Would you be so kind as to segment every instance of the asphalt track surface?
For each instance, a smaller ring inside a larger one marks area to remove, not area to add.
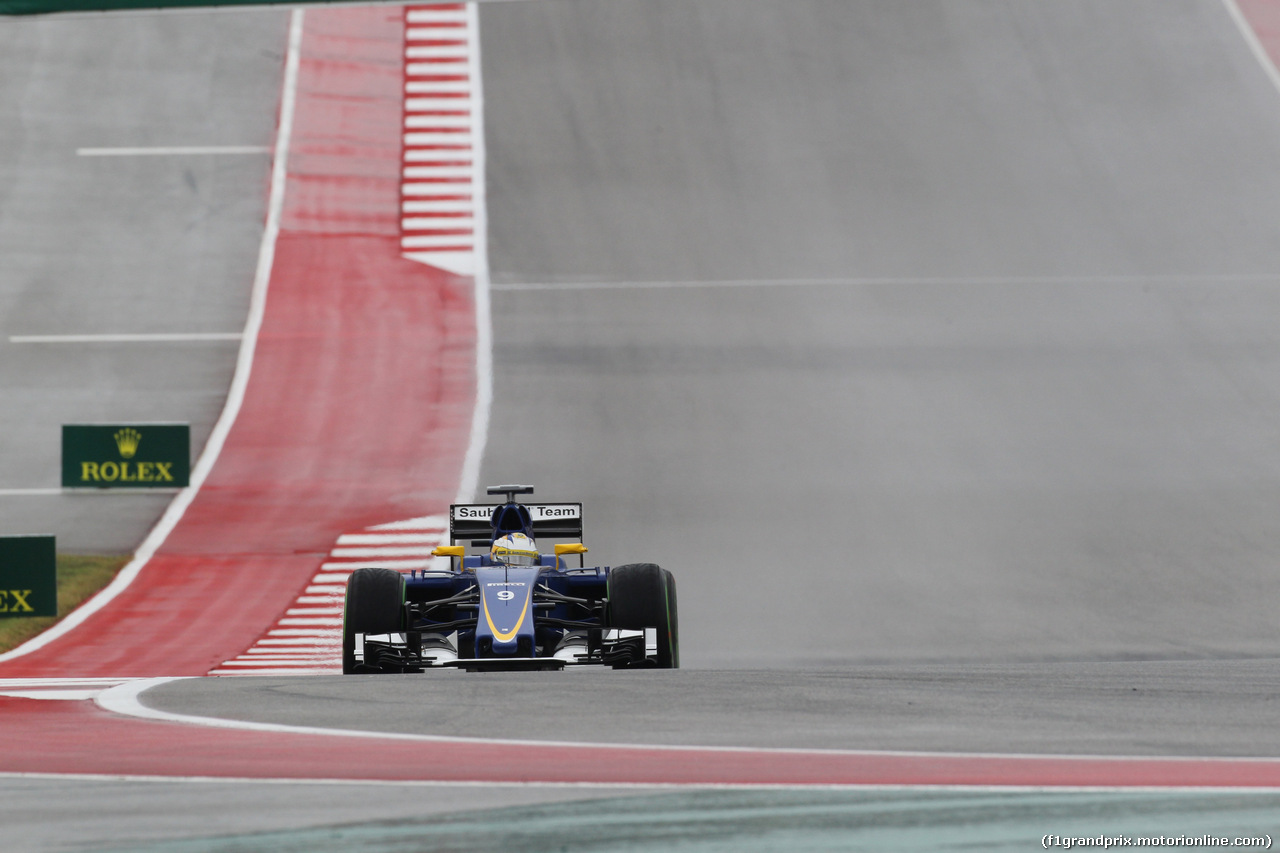
[[[596,737],[623,742],[637,729],[654,738],[832,738],[856,748],[997,749],[1102,752],[1273,755],[1276,447],[1274,382],[1280,99],[1219,3],[903,4],[583,3],[549,0],[483,9],[495,306],[496,401],[482,481],[530,480],[544,497],[584,500],[591,554],[612,563],[654,558],[679,576],[687,671],[670,675],[676,719],[647,720],[626,701],[642,682],[607,673],[461,682],[478,697],[520,684],[520,705],[553,730],[582,702],[622,708],[604,721],[574,721]],[[345,707],[370,701],[369,679],[314,682],[325,702],[281,711],[280,682],[179,682],[156,693],[172,707],[351,727]],[[429,702],[443,681],[384,679],[391,708]],[[421,713],[432,732],[511,723],[498,709],[466,720]],[[1031,817],[1042,822],[1064,806],[1056,799]],[[388,715],[367,707],[359,727]],[[235,828],[270,828],[258,815]]]
[[[1012,660],[1273,655],[1277,644],[1274,506],[1280,496],[1275,319],[1280,255],[1280,98],[1218,2],[852,4],[549,2],[485,9],[492,268],[495,285],[495,408],[482,481],[534,482],[549,499],[582,499],[592,556],[604,562],[658,561],[679,578],[686,665],[751,667],[831,661]]]

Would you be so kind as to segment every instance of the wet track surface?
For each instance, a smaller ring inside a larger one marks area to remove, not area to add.
[[[443,672],[411,676],[374,676],[177,681],[149,691],[142,697],[146,706],[175,713],[281,724],[455,737],[487,737],[541,741],[787,748],[1100,755],[1212,756],[1280,756],[1280,736],[1275,725],[1280,699],[1280,668],[1275,661],[1226,661],[850,667],[837,670],[637,672],[585,669],[556,673],[474,674]]]
[[[590,556],[605,563],[659,561],[679,579],[686,666],[752,666],[817,661],[1006,660],[1257,655],[1275,651],[1278,537],[1270,509],[1280,498],[1280,341],[1274,333],[1280,253],[1280,100],[1219,3],[910,4],[550,3],[484,10],[495,319],[495,405],[482,482],[534,482],[546,499],[583,500]]]
[[[685,671],[179,681],[146,694],[148,705],[185,713],[346,729],[621,743],[1129,755],[1278,756],[1280,536],[1272,511],[1280,500],[1280,336],[1280,100],[1219,2],[802,3],[537,0],[482,8],[497,391],[481,482],[534,482],[540,499],[584,501],[587,545],[603,564],[655,559],[679,577]],[[1021,850],[1070,820],[1086,835],[1138,822],[1184,832],[1265,825],[1272,801],[1092,798],[964,800],[942,795],[859,795],[835,808],[837,830],[891,825],[902,808],[936,834],[906,837],[899,849],[968,844]],[[567,797],[563,790],[487,789],[482,793],[378,792],[368,813],[348,804],[358,793],[283,785],[257,789],[278,805],[275,823],[226,785],[201,789],[204,809],[175,827],[169,799],[140,782],[112,794],[90,782],[10,781],[14,814],[34,799],[75,797],[139,817],[135,840],[303,826]],[[50,273],[47,248],[42,273],[3,267],[6,334],[65,330],[88,295],[117,307],[141,276],[162,294],[166,258],[143,271],[79,258],[87,271]],[[192,310],[201,330],[241,325],[266,175],[243,173],[233,192],[236,223],[216,255],[246,268],[205,307],[191,294],[120,310],[149,329]],[[181,416],[211,422],[233,350],[96,363],[108,418],[142,369],[188,390]],[[265,58],[258,77],[225,69],[212,75],[255,102],[232,110],[251,123],[232,142],[264,140],[278,95],[283,16],[236,17],[225,40]],[[33,376],[83,376],[78,356],[37,357],[4,342],[5,418],[38,397]],[[88,547],[130,547],[160,507],[147,504],[125,516],[68,515],[65,536]],[[512,814],[547,830],[546,847],[585,827],[583,806]],[[186,26],[205,38],[199,18],[120,23],[148,44]],[[40,485],[33,461],[5,454],[9,485]],[[156,189],[128,179],[144,209],[180,186],[178,172]],[[33,229],[59,230],[67,215],[26,201]],[[762,804],[708,793],[707,811],[733,816]],[[120,229],[144,258],[163,224]],[[71,388],[36,419],[21,418],[26,431],[59,423]],[[35,246],[6,202],[0,239]],[[997,814],[989,835],[945,835],[948,826]],[[29,145],[6,186],[43,174]],[[64,839],[67,849],[101,847],[91,824]],[[5,518],[43,524],[52,511],[26,503]],[[395,844],[391,828],[365,827],[375,850]],[[674,813],[673,799],[654,798],[639,814]],[[894,849],[892,837],[867,835],[869,849]],[[79,284],[58,296],[40,276]],[[846,804],[879,816],[849,823]]]

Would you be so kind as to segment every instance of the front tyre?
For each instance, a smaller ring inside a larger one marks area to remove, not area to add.
[[[667,600],[668,604],[671,663],[670,668],[679,668],[680,664],[679,645],[678,616],[676,582],[671,572],[663,570],[667,585]]]
[[[343,615],[343,644],[342,648],[343,672],[349,674],[357,672],[357,662],[355,656],[355,634],[388,634],[403,631],[405,584],[403,575],[391,569],[362,568],[354,571],[348,580]]]
[[[620,566],[610,570],[607,582],[609,605],[609,627],[624,630],[640,630],[655,627],[657,636],[657,667],[662,668],[679,668],[678,618],[675,581],[672,575],[655,564],[641,563]]]

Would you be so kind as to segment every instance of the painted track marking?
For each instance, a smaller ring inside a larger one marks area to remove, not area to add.
[[[780,787],[917,785],[991,788],[1114,789],[1280,789],[1280,759],[963,754],[880,751],[748,748],[494,740],[280,725],[177,714],[144,706],[139,697],[147,690],[175,679],[138,679],[102,691],[96,706],[117,716],[106,717],[85,702],[50,703],[8,698],[0,700],[0,714],[32,728],[32,750],[10,750],[0,762],[0,771],[103,773],[154,776],[173,764],[164,744],[181,744],[181,776],[253,776],[253,767],[272,766],[270,777],[407,781],[664,784],[668,785]],[[66,733],[49,741],[50,732]]]
[[[123,333],[40,335],[13,335],[9,337],[9,343],[70,343],[74,344],[87,343],[177,343],[200,342],[238,342],[243,340],[243,332],[231,332],[227,333],[150,333],[128,334]]]
[[[170,146],[168,147],[118,147],[78,148],[76,152],[78,156],[92,157],[113,156],[187,156],[270,154],[273,148],[266,146]]]
[[[890,277],[867,277],[792,279],[734,279],[712,280],[516,282],[491,284],[491,290],[499,292],[538,291],[591,291],[663,289],[794,287],[952,285],[961,286],[984,285],[1077,285],[1188,284],[1274,283],[1280,280],[1280,273],[1226,273],[1205,275],[1182,275],[1160,274],[1138,275],[1022,276]]]
[[[1223,4],[1254,57],[1276,90],[1280,93],[1280,71],[1277,67],[1276,58],[1270,52],[1259,36],[1260,29],[1264,25],[1267,11],[1264,4],[1246,14],[1241,8],[1241,3],[1236,0],[1223,0]],[[1257,4],[1252,0],[1242,0],[1245,4],[1251,7]],[[1255,23],[1251,24],[1249,18],[1254,17]],[[1272,50],[1277,46],[1273,43]]]
[[[208,673],[217,676],[334,674],[341,672],[342,618],[346,581],[357,568],[427,569],[431,567],[448,568],[448,558],[430,558],[430,550],[447,540],[448,522],[447,516],[429,516],[370,527],[340,535],[326,559],[292,604],[248,649]],[[413,552],[413,559],[403,559],[405,550]]]
[[[405,7],[405,50],[401,205],[401,244],[405,257],[462,275],[474,276],[478,270],[477,255],[484,245],[477,232],[482,226],[483,189],[482,128],[476,17],[473,9],[464,4]]]

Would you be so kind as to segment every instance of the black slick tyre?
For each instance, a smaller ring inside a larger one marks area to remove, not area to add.
[[[639,563],[616,567],[610,570],[607,583],[609,606],[609,627],[626,630],[657,629],[657,667],[662,668],[678,668],[679,661],[678,621],[675,582],[672,575],[655,564]]]
[[[405,583],[403,575],[391,569],[362,568],[354,571],[348,580],[345,599],[343,619],[343,673],[356,673],[355,634],[384,634],[402,632],[405,595]]]

